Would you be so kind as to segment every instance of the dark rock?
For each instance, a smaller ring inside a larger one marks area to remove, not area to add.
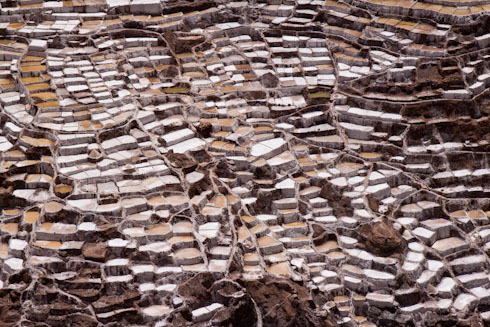
[[[278,86],[279,80],[276,76],[271,73],[267,73],[263,75],[262,75],[259,80],[262,85],[267,88],[274,88]]]

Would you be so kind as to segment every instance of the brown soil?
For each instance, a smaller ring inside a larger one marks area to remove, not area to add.
[[[215,314],[212,326],[249,327],[257,326],[258,318],[256,308],[260,309],[260,314],[263,326],[305,327],[310,326],[335,326],[332,320],[315,312],[316,305],[308,288],[287,279],[283,279],[266,277],[260,280],[246,280],[240,279],[215,281],[211,274],[204,273],[196,275],[179,286],[177,293],[185,299],[187,308],[172,318],[174,326],[179,326],[187,320],[187,324],[192,320],[191,311],[215,302],[222,303],[226,309]]]
[[[267,278],[257,281],[239,281],[255,301],[262,314],[263,326],[283,326],[287,327],[318,326],[336,326],[329,318],[321,317],[313,310],[316,306],[308,288],[286,279]]]
[[[379,255],[388,256],[395,253],[403,253],[406,247],[406,242],[397,231],[388,224],[384,222],[377,222],[375,223],[365,224],[358,229],[364,239],[367,250],[372,253]]]
[[[212,131],[212,127],[211,123],[207,122],[201,122],[196,128],[197,131],[202,137],[207,138],[211,136]]]
[[[107,249],[105,243],[101,242],[99,243],[85,243],[82,249],[82,252],[85,258],[90,260],[99,261],[104,261],[107,251]]]

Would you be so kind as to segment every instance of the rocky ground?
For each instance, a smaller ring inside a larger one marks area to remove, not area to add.
[[[347,326],[490,326],[490,157],[489,99],[490,73],[490,2],[486,0],[393,0],[272,0],[242,1],[78,0],[68,1],[0,1],[0,326]]]

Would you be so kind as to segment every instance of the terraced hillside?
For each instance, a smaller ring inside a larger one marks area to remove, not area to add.
[[[76,0],[70,1],[0,0],[0,326],[44,327],[49,326],[346,326],[490,326],[490,0],[325,0],[174,1],[144,0]]]

